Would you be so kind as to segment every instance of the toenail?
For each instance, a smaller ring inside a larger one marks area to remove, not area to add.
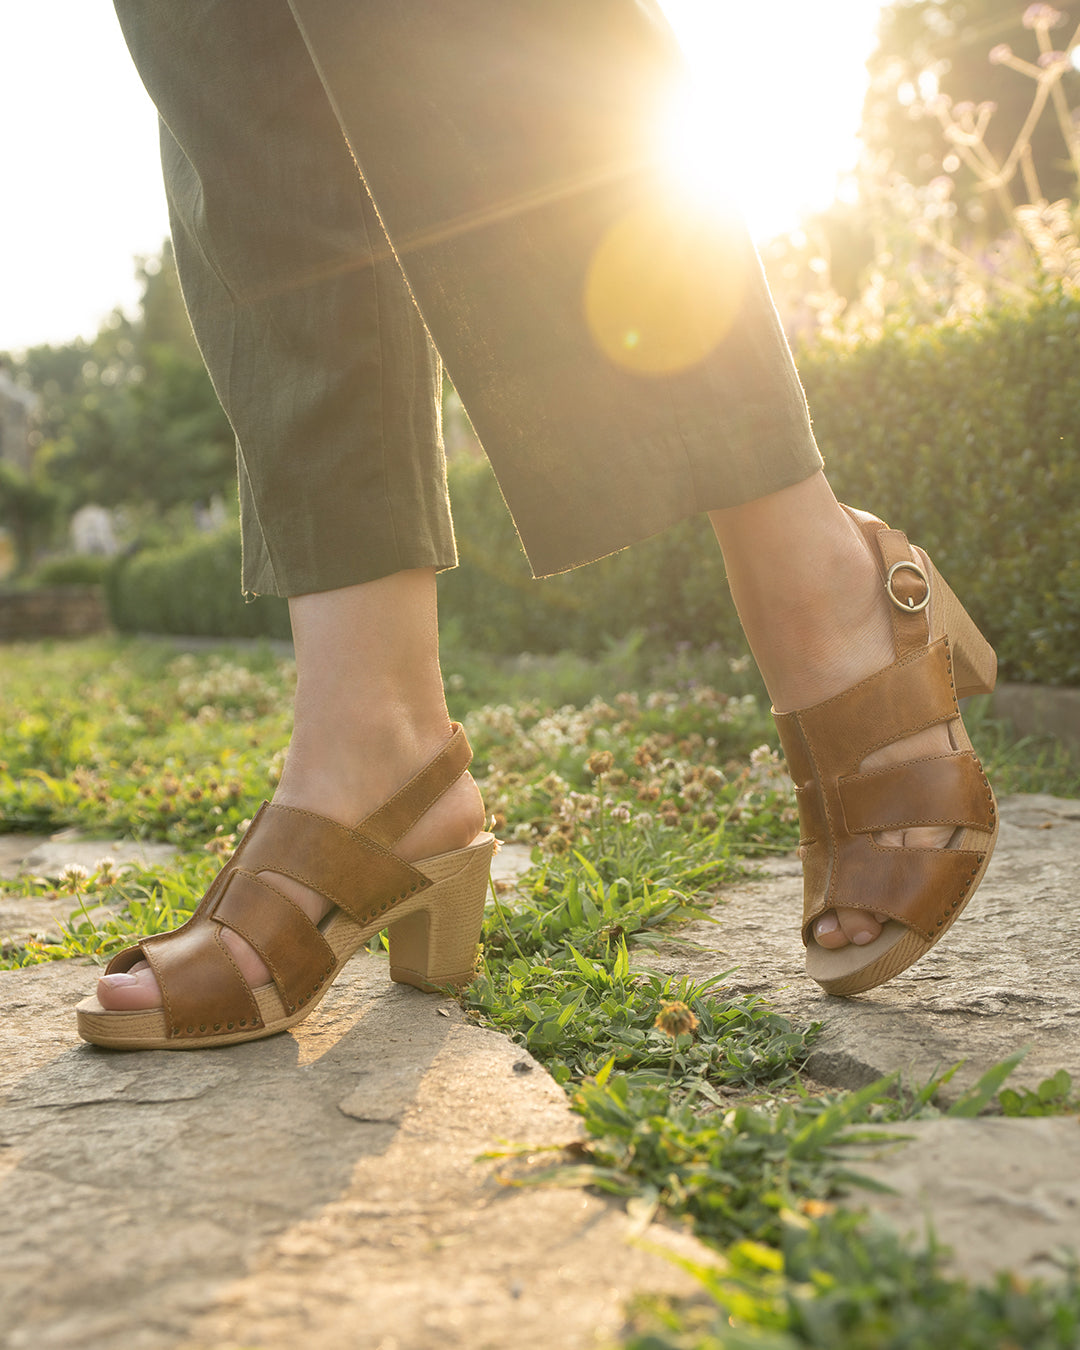
[[[816,935],[821,936],[830,934],[838,930],[839,926],[839,922],[835,914],[827,914],[818,920],[815,926],[815,931]]]
[[[101,982],[111,987],[120,987],[134,985],[138,983],[138,976],[128,973],[115,973],[105,975],[101,977]]]
[[[855,934],[852,938],[852,942],[856,945],[866,945],[875,940],[875,935],[866,931],[862,931]]]

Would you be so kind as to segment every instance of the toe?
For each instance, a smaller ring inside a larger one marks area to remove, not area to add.
[[[97,984],[97,998],[103,1008],[116,1011],[129,1011],[149,1009],[161,1006],[160,992],[152,970],[145,962],[139,962],[128,972],[102,976]]]
[[[858,946],[864,946],[875,940],[881,932],[881,925],[871,912],[851,909],[839,909],[837,913],[840,927],[849,942]]]
[[[848,938],[842,930],[835,912],[830,910],[815,921],[814,928],[814,936],[819,945],[828,949],[838,948],[848,945]]]
[[[841,909],[836,911],[830,911],[820,917],[814,925],[814,936],[819,945],[830,950],[853,944],[860,946],[867,945],[878,937],[888,916],[860,910]]]

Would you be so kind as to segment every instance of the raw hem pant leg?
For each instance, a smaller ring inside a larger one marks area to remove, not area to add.
[[[440,420],[441,367],[285,0],[118,0],[117,8],[133,57],[161,115],[163,159],[176,257],[189,314],[215,387],[237,434],[245,590],[291,596],[365,581],[406,568],[454,566],[456,557],[446,491]]]
[[[557,572],[610,553],[695,513],[739,504],[808,478],[822,468],[801,387],[754,249],[743,226],[706,219],[675,199],[652,147],[657,121],[683,69],[668,28],[643,0],[502,0],[428,1],[289,0],[424,318],[489,457],[536,574]],[[666,366],[632,322],[637,302],[676,357]],[[604,276],[621,248],[626,255],[605,316]]]

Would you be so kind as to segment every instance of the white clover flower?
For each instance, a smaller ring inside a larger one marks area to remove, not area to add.
[[[64,889],[75,892],[88,880],[90,875],[89,871],[85,866],[75,863],[68,863],[61,871],[58,878],[59,883]]]
[[[100,858],[94,863],[93,870],[97,881],[103,885],[112,885],[119,879],[119,870],[113,857],[107,855]]]

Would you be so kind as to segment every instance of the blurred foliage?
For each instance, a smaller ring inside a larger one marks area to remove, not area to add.
[[[138,315],[132,318],[117,310],[92,340],[40,346],[6,359],[16,379],[38,395],[39,407],[34,442],[34,472],[17,486],[23,497],[5,512],[14,488],[0,485],[0,510],[14,532],[24,566],[49,538],[52,528],[86,502],[123,509],[131,531],[177,506],[235,494],[235,442],[203,366],[183,307],[170,245],[166,242],[159,257],[142,259],[137,270],[143,288]],[[31,489],[38,494],[28,506]]]
[[[848,346],[819,343],[801,356],[800,367],[834,487],[841,498],[894,522],[927,550],[997,651],[1005,678],[1063,684],[1080,683],[1080,431],[1080,297],[1051,286],[1030,303],[999,306],[969,320],[918,328],[892,327],[880,340]]]
[[[926,184],[943,173],[953,176],[956,198],[967,219],[987,239],[1012,224],[998,199],[982,187],[980,176],[957,153],[957,147],[942,136],[942,128],[932,110],[934,100],[943,96],[954,105],[993,105],[984,136],[985,147],[999,163],[1006,160],[1030,110],[1033,96],[1030,82],[1003,61],[987,59],[1005,45],[1033,64],[1042,53],[1032,33],[1036,9],[1051,11],[1051,6],[1024,6],[1008,0],[905,0],[884,6],[879,23],[877,48],[869,60],[870,87],[865,100],[861,136],[869,153],[888,157],[889,166],[914,184]],[[1043,194],[1050,201],[1076,194],[1076,177],[1061,127],[1053,117],[1040,118],[1031,133],[1031,152]],[[1064,41],[1069,36],[1064,14],[1057,10],[1058,19],[1046,14],[1047,24]],[[1080,72],[1066,76],[1080,85]]]
[[[286,600],[261,596],[256,603],[247,603],[239,588],[241,553],[239,526],[232,526],[212,533],[193,535],[182,541],[120,557],[110,566],[104,578],[107,604],[112,622],[121,631],[221,637],[291,637]]]
[[[1048,4],[1015,5],[1014,0],[900,0],[883,8],[861,128],[864,153],[831,206],[765,246],[763,261],[789,335],[877,336],[893,321],[935,322],[1020,297],[1051,279],[1080,290],[1080,29],[1066,13]]]
[[[0,459],[0,525],[9,530],[14,547],[16,574],[24,572],[29,568],[36,553],[51,538],[60,510],[60,493],[57,487],[37,465],[28,471],[9,461]]]

